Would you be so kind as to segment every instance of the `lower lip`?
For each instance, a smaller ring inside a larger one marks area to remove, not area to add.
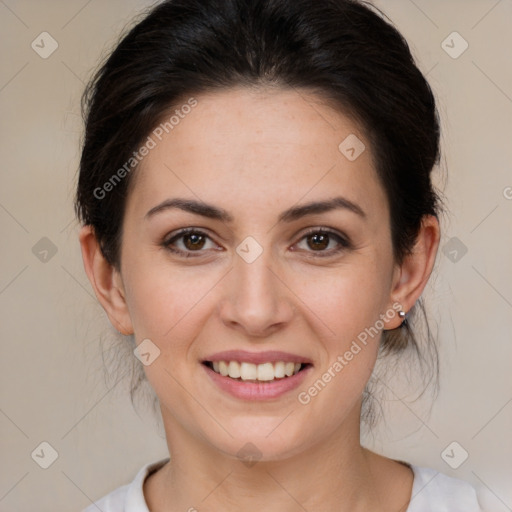
[[[266,382],[258,383],[232,379],[232,378],[223,376],[217,373],[206,365],[202,364],[201,365],[215,384],[224,391],[237,398],[248,400],[266,400],[279,397],[295,389],[302,383],[312,366],[308,366],[293,376]]]

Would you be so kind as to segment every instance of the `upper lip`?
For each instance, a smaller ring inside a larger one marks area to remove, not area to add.
[[[241,350],[230,350],[226,351],[218,352],[207,357],[203,360],[212,362],[221,361],[230,361],[247,362],[255,364],[260,364],[268,362],[276,362],[281,361],[285,362],[304,363],[312,364],[312,361],[308,358],[295,354],[279,351],[252,352]]]

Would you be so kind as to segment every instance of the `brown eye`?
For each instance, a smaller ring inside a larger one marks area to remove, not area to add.
[[[308,243],[309,247],[315,250],[322,250],[328,247],[330,239],[328,234],[322,233],[315,233],[315,234],[307,236]]]
[[[188,249],[191,250],[201,249],[204,245],[205,241],[205,237],[201,234],[197,233],[190,233],[182,236],[184,242],[184,246]]]
[[[348,239],[340,234],[329,230],[321,229],[317,229],[307,232],[300,241],[298,247],[308,252],[317,254],[312,254],[313,256],[324,257],[331,256],[348,249],[352,247]],[[304,239],[306,247],[300,246]]]
[[[180,231],[162,242],[163,247],[172,252],[185,257],[188,257],[192,255],[197,256],[207,252],[207,249],[218,249],[218,248],[207,234],[197,229],[188,228]],[[212,245],[208,248],[208,241]]]

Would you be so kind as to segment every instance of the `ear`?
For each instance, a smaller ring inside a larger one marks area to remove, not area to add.
[[[112,325],[120,332],[125,335],[133,334],[133,328],[125,298],[125,293],[120,273],[111,265],[107,262],[102,253],[94,232],[93,227],[87,225],[82,227],[79,234],[79,238],[84,266],[85,270],[93,288],[97,298],[105,310]]]
[[[435,261],[440,239],[440,229],[437,217],[430,215],[426,215],[423,219],[415,244],[410,254],[406,255],[401,265],[395,268],[390,299],[390,305],[395,304],[393,308],[396,311],[396,303],[400,304],[402,310],[406,313],[412,308],[421,295],[427,283],[432,271]],[[396,314],[389,320],[385,322],[385,329],[393,329],[399,326],[403,320]]]

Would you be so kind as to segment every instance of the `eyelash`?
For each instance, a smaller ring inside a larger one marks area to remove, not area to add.
[[[326,251],[309,251],[314,258],[326,258],[337,254],[341,252],[352,248],[351,242],[345,237],[332,230],[323,228],[312,228],[303,234],[299,242],[314,234],[328,235],[330,237],[335,239],[339,245],[337,249]],[[199,257],[204,250],[190,251],[184,251],[180,249],[173,248],[171,244],[183,237],[189,234],[197,234],[205,237],[211,240],[208,234],[199,229],[193,228],[184,228],[163,241],[162,246],[171,252],[186,258],[193,257]],[[199,253],[196,255],[192,254],[194,253]]]

